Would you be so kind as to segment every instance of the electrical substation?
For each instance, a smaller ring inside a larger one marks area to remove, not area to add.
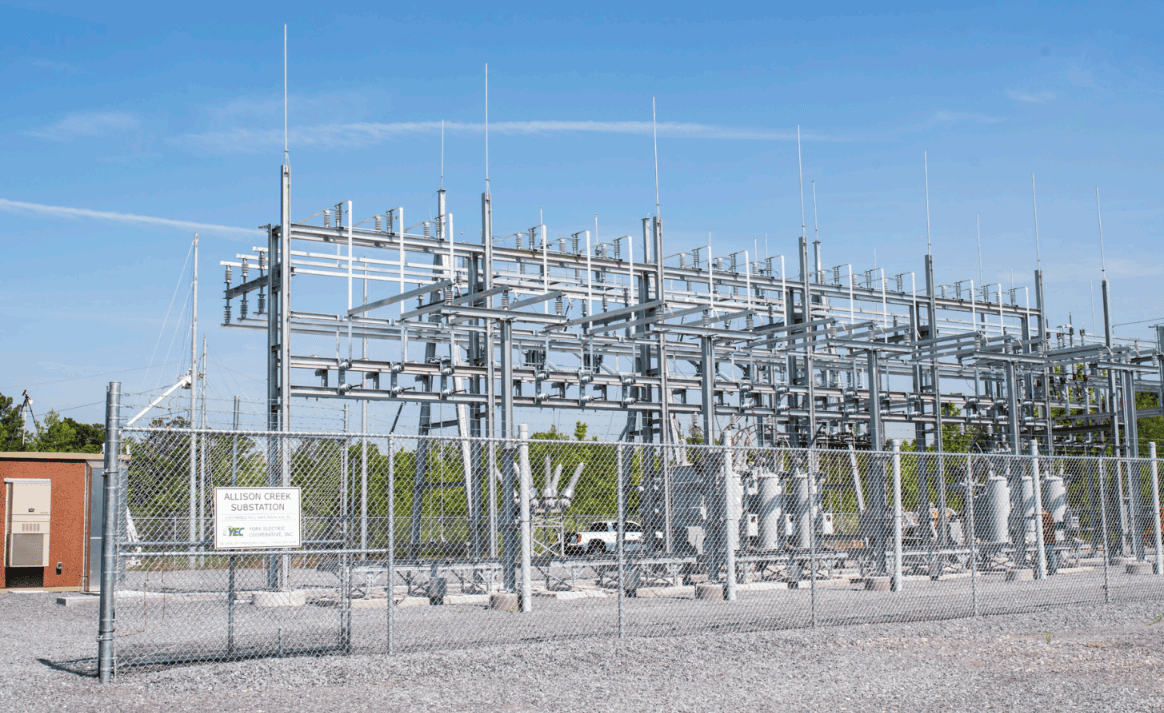
[[[822,512],[821,462],[835,462],[852,477],[828,487],[846,489],[859,510],[860,535],[874,552],[885,553],[893,527],[887,503],[887,462],[858,454],[887,451],[886,425],[912,426],[917,464],[918,514],[907,524],[930,553],[965,546],[971,530],[998,552],[1032,544],[1036,498],[1068,529],[1067,487],[1088,474],[1063,468],[1032,478],[1030,468],[983,460],[971,474],[964,455],[946,454],[943,435],[957,434],[973,454],[1139,457],[1136,418],[1136,393],[1162,391],[1161,344],[1144,351],[1112,341],[1108,283],[1102,282],[1104,334],[1092,335],[1049,322],[1041,269],[1033,270],[1033,290],[964,280],[937,285],[932,255],[919,255],[916,274],[857,269],[843,256],[829,260],[821,243],[800,235],[791,256],[763,257],[744,251],[721,254],[713,243],[680,251],[669,248],[658,212],[620,237],[598,241],[588,228],[556,236],[544,226],[494,228],[491,193],[480,196],[480,239],[457,241],[443,188],[437,193],[436,218],[409,225],[405,207],[359,212],[351,201],[307,208],[308,219],[292,221],[290,169],[281,169],[280,218],[268,226],[268,244],[224,261],[224,325],[267,332],[268,430],[294,431],[295,398],[418,403],[416,434],[457,439],[462,461],[454,483],[429,473],[425,440],[419,441],[413,476],[411,547],[421,547],[419,523],[427,499],[442,489],[463,489],[467,510],[465,554],[472,560],[496,559],[515,516],[522,470],[473,438],[515,439],[515,408],[626,413],[620,441],[643,447],[637,518],[648,534],[641,544],[654,563],[689,569],[696,554],[715,553],[754,550],[756,563],[783,549],[840,539],[831,513]],[[1132,537],[1151,516],[1137,488],[1121,485],[1123,494],[1108,502],[1110,520],[1121,523],[1128,552],[1143,558],[1144,538]],[[985,501],[974,524],[948,506],[974,479]],[[694,441],[750,449],[747,457],[717,458],[691,451]],[[296,297],[306,281],[325,281],[303,300]],[[453,406],[456,419],[435,419],[437,405]],[[933,527],[917,527],[933,510]],[[707,570],[715,581],[725,564]],[[316,353],[333,342],[335,353]],[[873,569],[885,572],[884,555]]]

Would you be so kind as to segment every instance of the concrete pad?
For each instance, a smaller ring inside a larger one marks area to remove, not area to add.
[[[717,583],[700,583],[695,586],[695,599],[711,601],[723,601],[724,597],[724,585]]]
[[[519,609],[519,597],[517,593],[509,592],[497,592],[489,595],[489,607],[494,610],[509,612],[517,612]]]
[[[449,595],[444,597],[444,603],[447,605],[488,605],[490,601],[490,594],[459,594],[457,595]]]
[[[1034,581],[1034,575],[1032,570],[1027,568],[1022,569],[1016,569],[1008,570],[1005,575],[1005,581],[1009,582],[1016,581]]]
[[[350,602],[350,608],[354,610],[359,609],[386,609],[388,599],[384,598],[385,599],[355,599]]]
[[[864,580],[866,590],[871,591],[886,592],[891,591],[892,578],[887,576],[880,577],[869,577]]]
[[[56,604],[68,607],[89,604],[98,604],[100,600],[99,596],[88,595],[84,596],[57,597]]]
[[[396,602],[396,607],[400,608],[422,606],[431,606],[428,597],[421,597],[405,596]]]
[[[607,592],[600,590],[581,590],[559,591],[543,591],[534,592],[534,597],[539,598],[549,598],[561,601],[576,600],[590,598],[606,598],[609,596]]]
[[[252,600],[252,604],[257,607],[265,608],[288,607],[300,607],[306,604],[305,592],[302,590],[294,590],[290,591],[261,591],[255,592]]]
[[[689,597],[694,596],[695,587],[691,586],[672,586],[670,587],[643,587],[636,590],[635,595],[638,598],[679,597]],[[616,596],[615,592],[609,596]]]
[[[779,590],[785,590],[788,588],[787,583],[783,582],[767,581],[761,581],[737,585],[737,591],[748,592]]]
[[[1126,573],[1130,575],[1150,575],[1155,573],[1154,563],[1150,562],[1133,562],[1126,565]]]

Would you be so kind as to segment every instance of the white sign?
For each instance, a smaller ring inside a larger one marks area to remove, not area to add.
[[[214,530],[215,550],[270,548],[297,548],[301,546],[301,510],[300,487],[237,487],[233,488],[215,488]]]

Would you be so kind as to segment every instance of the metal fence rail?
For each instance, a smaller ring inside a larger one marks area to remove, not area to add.
[[[671,635],[710,630],[738,631],[849,623],[939,619],[1163,596],[1157,460],[1149,459],[921,452],[833,450],[615,443],[570,440],[433,438],[354,433],[286,433],[126,427],[119,432],[126,473],[117,479],[115,565],[106,594],[116,605],[116,622],[102,622],[114,655],[107,664],[125,668],[186,662],[329,653],[380,653],[563,637]],[[214,487],[274,485],[301,488],[303,546],[297,550],[214,550]]]

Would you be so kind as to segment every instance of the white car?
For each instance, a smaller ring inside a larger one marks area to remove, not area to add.
[[[568,555],[588,554],[593,555],[617,552],[617,520],[605,520],[590,522],[586,529],[566,534],[565,551]],[[626,550],[640,550],[642,546],[642,527],[638,522],[627,521],[625,525]]]

